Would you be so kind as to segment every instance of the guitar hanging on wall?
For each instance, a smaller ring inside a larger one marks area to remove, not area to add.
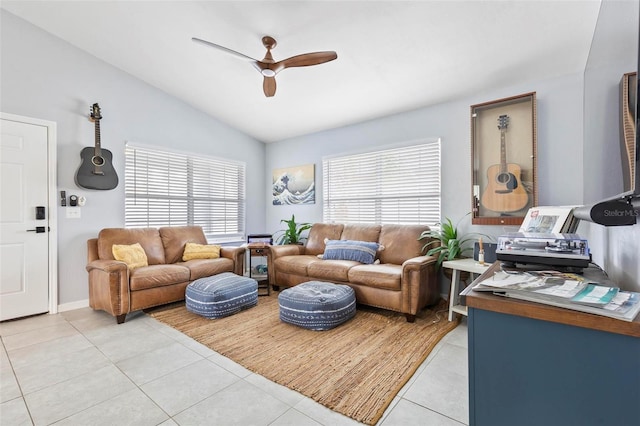
[[[518,211],[527,206],[528,200],[528,195],[521,183],[521,169],[519,165],[506,162],[506,133],[509,121],[508,115],[501,115],[498,119],[498,128],[501,133],[501,163],[492,165],[487,170],[488,183],[481,199],[482,205],[489,210],[497,212],[513,212]]]
[[[102,118],[100,108],[98,103],[94,103],[91,108],[90,119],[95,123],[95,147],[84,147],[80,155],[83,160],[76,174],[76,182],[78,186],[89,189],[104,190],[114,189],[118,184],[118,177],[112,163],[112,154],[109,150],[101,148],[100,135],[100,121]]]

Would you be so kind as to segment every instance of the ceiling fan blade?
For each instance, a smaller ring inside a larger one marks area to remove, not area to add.
[[[253,62],[255,64],[259,61],[255,59],[241,53],[211,42],[194,37],[192,37],[192,41],[206,45],[223,51],[239,58]]]
[[[269,77],[265,76],[264,79],[263,83],[263,87],[264,93],[266,97],[271,97],[275,95],[276,89],[276,82],[275,77]]]
[[[275,70],[279,71],[286,68],[293,67],[300,67],[316,65],[328,62],[337,59],[337,54],[333,51],[325,51],[321,52],[316,52],[303,54],[294,56],[278,62],[274,66]]]

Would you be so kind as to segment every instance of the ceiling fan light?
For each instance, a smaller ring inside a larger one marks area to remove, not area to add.
[[[266,77],[274,77],[276,74],[276,72],[268,68],[266,68],[261,70],[262,75]]]

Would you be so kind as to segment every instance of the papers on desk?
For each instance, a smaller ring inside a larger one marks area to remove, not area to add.
[[[492,276],[478,283],[472,290],[477,291],[489,291],[499,295],[539,303],[616,318],[628,321],[632,321],[640,311],[640,293],[621,291],[615,287],[609,287],[587,282],[581,275],[551,271],[498,271]]]

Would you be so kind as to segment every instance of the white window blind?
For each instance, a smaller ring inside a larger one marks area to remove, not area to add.
[[[212,241],[233,241],[244,240],[245,228],[245,164],[240,162],[171,151],[164,151],[160,149],[127,144],[125,151],[125,226],[131,228],[194,225],[202,226],[207,238]]]
[[[380,224],[385,223],[434,225],[440,221],[441,191],[441,158],[440,139],[414,145],[352,155],[323,159],[323,222]]]

